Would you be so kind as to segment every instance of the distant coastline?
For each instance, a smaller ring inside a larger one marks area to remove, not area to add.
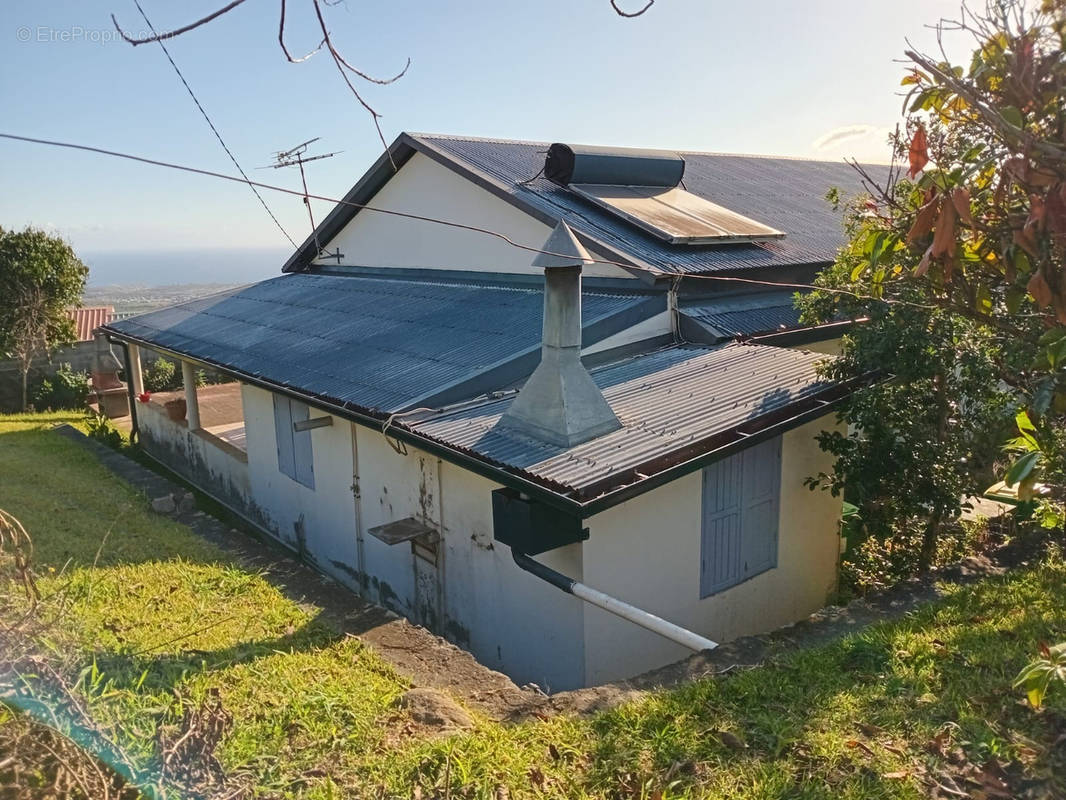
[[[281,268],[292,251],[281,248],[250,248],[244,249],[194,248],[186,250],[95,250],[79,251],[78,255],[89,267],[88,286],[94,288],[122,286],[147,288],[169,286],[210,285],[230,286],[255,282],[280,274]]]
[[[89,286],[83,293],[82,302],[83,306],[112,306],[117,315],[124,316],[142,313],[230,290],[244,284],[200,283],[159,286],[151,286],[131,284],[112,284],[105,286]]]

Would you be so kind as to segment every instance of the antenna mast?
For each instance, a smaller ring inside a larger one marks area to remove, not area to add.
[[[321,254],[321,247],[317,237],[317,232],[309,197],[304,164],[309,162],[327,158],[337,155],[339,151],[309,156],[305,155],[310,145],[318,141],[321,137],[315,137],[288,150],[275,152],[275,164],[269,166],[276,169],[295,166],[299,167],[303,191],[303,201],[307,209],[312,231],[315,238],[316,253]],[[336,256],[339,264],[341,256],[338,249]]]

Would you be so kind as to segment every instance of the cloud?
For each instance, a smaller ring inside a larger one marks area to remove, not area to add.
[[[855,124],[832,128],[812,142],[811,147],[818,158],[854,158],[862,161],[887,162],[891,155],[891,149],[887,142],[892,129],[870,124]]]
[[[813,147],[817,150],[823,150],[827,149],[831,146],[847,140],[862,136],[866,136],[878,130],[876,126],[865,124],[853,125],[838,127],[831,130],[824,134],[813,142]]]

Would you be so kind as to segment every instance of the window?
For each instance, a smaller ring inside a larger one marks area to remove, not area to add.
[[[313,459],[311,435],[311,431],[295,432],[292,425],[296,422],[305,421],[309,418],[309,409],[305,404],[274,393],[273,397],[279,471],[308,488],[314,489]]]
[[[703,498],[700,597],[706,597],[736,585],[760,573],[776,566],[781,475],[781,438],[777,437],[744,450],[729,458],[706,467],[703,472]]]

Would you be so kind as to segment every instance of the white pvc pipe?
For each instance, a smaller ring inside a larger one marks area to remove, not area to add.
[[[702,636],[577,581],[512,548],[513,559],[520,568],[574,596],[696,652],[717,648],[717,643]]]
[[[717,648],[717,643],[700,635],[579,582],[574,581],[571,593],[583,600],[696,652]]]

